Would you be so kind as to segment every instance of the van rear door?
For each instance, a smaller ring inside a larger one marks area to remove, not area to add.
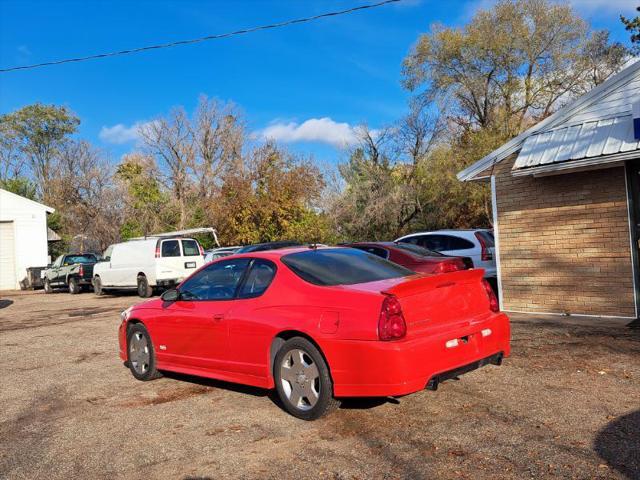
[[[197,242],[191,239],[164,239],[160,241],[160,246],[159,250],[160,256],[157,260],[156,269],[156,277],[157,281],[169,280],[180,281],[204,264],[204,260]]]

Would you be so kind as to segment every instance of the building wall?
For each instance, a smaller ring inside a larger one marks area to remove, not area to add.
[[[504,309],[532,312],[561,313],[635,317],[635,305],[625,175],[624,167],[543,177],[513,177],[510,172],[516,156],[496,164],[494,170],[496,189],[501,273]]]
[[[27,267],[46,266],[48,262],[47,230],[46,221],[46,207],[42,205],[6,191],[0,189],[0,221],[12,221],[14,226],[14,233],[15,239],[14,243],[15,257],[16,282],[14,288],[19,288],[19,281],[25,278]]]

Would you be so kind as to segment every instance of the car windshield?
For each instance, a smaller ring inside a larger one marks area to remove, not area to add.
[[[69,264],[73,264],[80,263],[85,264],[92,263],[96,263],[97,259],[95,255],[90,254],[86,255],[73,255],[65,257],[64,263]]]
[[[394,246],[399,249],[406,251],[416,256],[425,257],[444,257],[445,255],[435,251],[424,248],[414,244],[404,243],[399,243]]]
[[[356,249],[348,248],[339,248],[335,249],[328,249],[312,250],[289,254],[282,257],[282,262],[301,278],[310,283],[323,286],[348,285],[371,282],[386,279],[403,277],[415,273],[410,270],[379,257]]]

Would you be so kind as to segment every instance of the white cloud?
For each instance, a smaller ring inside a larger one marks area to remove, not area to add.
[[[290,122],[286,123],[280,122],[274,122],[261,131],[257,132],[257,136],[287,143],[291,143],[304,141],[325,143],[338,147],[345,147],[357,143],[358,139],[358,127],[345,123],[336,122],[328,117],[308,119],[302,123]]]
[[[144,128],[150,124],[150,122],[137,122],[128,127],[123,124],[117,124],[111,127],[103,126],[99,133],[99,138],[106,143],[119,144],[123,144],[132,142],[136,142],[140,140],[140,130]]]

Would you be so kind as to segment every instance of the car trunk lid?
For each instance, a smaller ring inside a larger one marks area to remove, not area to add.
[[[489,307],[489,299],[482,284],[483,270],[467,270],[437,275],[405,277],[405,281],[400,282],[381,291],[382,294],[393,295],[399,299],[407,326],[407,336],[421,335],[427,332],[436,333],[454,327],[462,327],[484,318],[491,314]]]

